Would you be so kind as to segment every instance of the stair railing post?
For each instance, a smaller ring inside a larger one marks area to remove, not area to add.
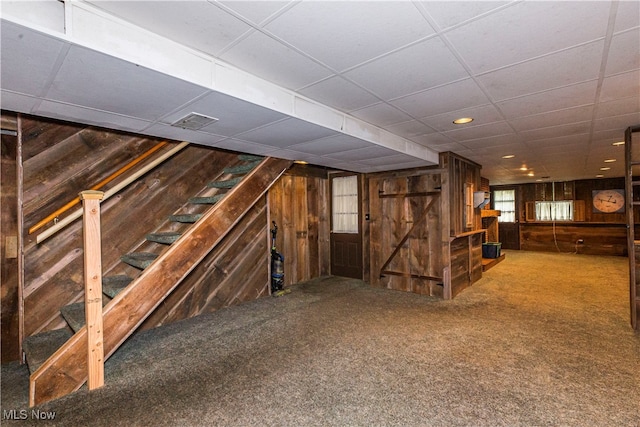
[[[102,276],[101,253],[100,202],[104,196],[104,192],[88,190],[81,192],[79,196],[83,203],[83,227],[84,261],[85,309],[88,345],[88,387],[91,391],[104,385],[104,363],[102,301]]]

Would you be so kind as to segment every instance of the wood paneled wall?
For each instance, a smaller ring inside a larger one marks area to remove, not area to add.
[[[518,201],[520,215],[520,249],[524,250],[572,252],[597,255],[615,255],[626,256],[627,252],[626,229],[626,220],[625,213],[604,213],[593,211],[592,190],[619,189],[625,189],[624,178],[612,178],[610,179],[593,179],[550,183],[523,184],[515,187],[520,197]],[[537,201],[549,201],[554,200],[573,200],[580,201],[585,207],[584,212],[579,221],[567,222],[556,222],[555,227],[549,222],[527,221],[526,212],[526,206]],[[576,243],[581,239],[583,243]],[[640,217],[635,221],[640,222]]]
[[[480,191],[481,187],[481,166],[469,160],[450,152],[440,153],[440,166],[448,171],[448,175],[449,181],[446,190],[448,194],[450,221],[450,236],[454,237],[465,232],[481,229],[482,225],[479,209],[475,208],[471,227],[467,226],[465,219],[465,184],[471,184],[471,191]]]
[[[1,272],[0,278],[1,292],[1,347],[2,363],[20,359],[20,351],[19,339],[21,326],[20,317],[19,260],[18,239],[19,235],[18,196],[18,163],[19,149],[17,136],[2,133],[1,138],[1,152],[0,205],[2,238],[0,242]],[[2,114],[2,130],[17,132],[17,116]]]
[[[268,192],[270,221],[274,221],[278,227],[276,243],[276,248],[284,257],[285,286],[316,277],[330,274],[329,210],[329,180],[316,170],[308,168],[298,168],[294,167],[275,184]]]

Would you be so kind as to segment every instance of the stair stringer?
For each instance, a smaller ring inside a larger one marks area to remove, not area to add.
[[[293,163],[289,160],[266,158],[239,183],[227,193],[225,197],[211,208],[174,243],[109,303],[103,308],[104,346],[104,360],[111,356],[173,290],[205,257]],[[61,397],[78,389],[87,381],[88,374],[87,357],[87,329],[85,325],[61,347],[30,376],[29,402],[31,407]]]

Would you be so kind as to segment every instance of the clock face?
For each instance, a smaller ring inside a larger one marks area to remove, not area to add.
[[[594,212],[607,213],[622,213],[625,209],[625,203],[624,190],[612,189],[614,190],[593,190],[592,195]]]

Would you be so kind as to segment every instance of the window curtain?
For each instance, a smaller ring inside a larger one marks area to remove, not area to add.
[[[345,177],[332,178],[332,231],[336,233],[358,233],[358,199],[357,176],[349,176]]]
[[[536,202],[536,220],[541,221],[569,221],[573,219],[573,201],[556,201],[554,202]]]
[[[515,222],[515,190],[497,190],[493,192],[493,201],[494,209],[501,211],[501,215],[497,218],[499,222]]]

